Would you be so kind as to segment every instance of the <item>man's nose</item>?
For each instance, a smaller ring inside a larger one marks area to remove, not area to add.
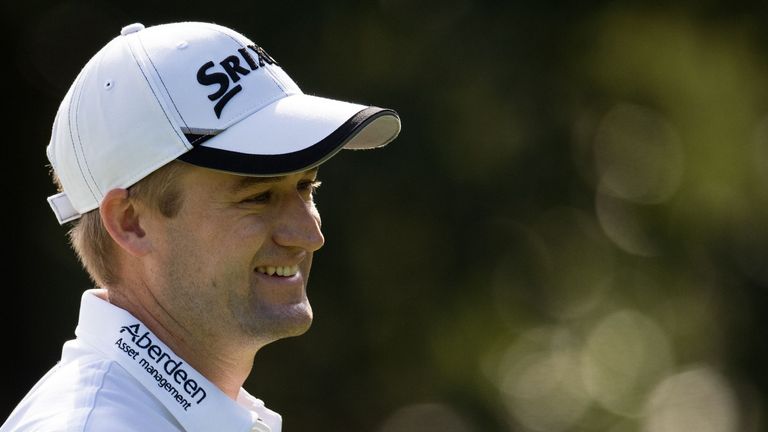
[[[324,243],[324,237],[321,231],[321,221],[319,213],[313,202],[297,198],[288,200],[281,205],[280,213],[273,232],[273,238],[276,243],[284,246],[301,248],[309,252],[313,252],[321,248]]]

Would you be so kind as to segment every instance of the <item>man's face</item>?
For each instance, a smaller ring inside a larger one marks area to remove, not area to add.
[[[313,253],[323,245],[324,239],[320,230],[320,217],[313,200],[317,171],[313,170],[284,177],[262,178],[239,176],[191,166],[178,179],[183,200],[180,212],[173,218],[152,215],[146,223],[146,231],[151,237],[153,252],[148,259],[147,288],[173,319],[198,337],[253,341],[264,343],[306,332],[312,320],[312,309],[305,294]]]

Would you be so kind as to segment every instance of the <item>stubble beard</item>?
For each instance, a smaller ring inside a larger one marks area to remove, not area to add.
[[[262,346],[280,339],[301,335],[309,329],[313,320],[313,311],[305,293],[300,301],[289,304],[271,304],[260,299],[257,290],[250,284],[234,289],[244,281],[235,278],[222,280],[210,279],[191,279],[187,276],[194,273],[194,265],[173,261],[165,269],[166,281],[174,287],[171,291],[176,293],[174,301],[185,311],[186,319],[181,320],[195,333],[210,338],[215,338],[212,343],[217,343],[215,339],[222,338],[231,343]],[[223,291],[229,294],[224,297],[220,296]]]
[[[313,313],[310,303],[305,296],[302,302],[286,305],[266,305],[261,303],[254,292],[250,291],[244,300],[234,296],[230,297],[230,309],[236,322],[239,324],[241,332],[260,344],[264,345],[280,339],[302,335],[310,328],[313,318]]]

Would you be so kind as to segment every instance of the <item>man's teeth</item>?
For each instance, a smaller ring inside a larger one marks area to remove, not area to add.
[[[295,275],[299,271],[298,264],[293,266],[275,266],[259,267],[256,269],[258,272],[272,276],[276,274],[279,276],[287,277]]]

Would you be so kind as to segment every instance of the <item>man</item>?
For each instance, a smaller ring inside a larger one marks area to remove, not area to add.
[[[98,288],[84,292],[75,339],[64,344],[61,361],[34,386],[5,423],[0,431],[281,431],[281,417],[242,389],[258,350],[270,342],[305,332],[313,318],[305,291],[314,252],[323,245],[319,215],[313,201],[318,166],[341,149],[379,148],[397,137],[401,125],[395,111],[305,95],[264,50],[233,30],[213,24],[188,22],[155,26],[129,25],[86,64],[60,105],[47,152],[60,192],[48,199],[60,223],[73,223],[71,242]]]

